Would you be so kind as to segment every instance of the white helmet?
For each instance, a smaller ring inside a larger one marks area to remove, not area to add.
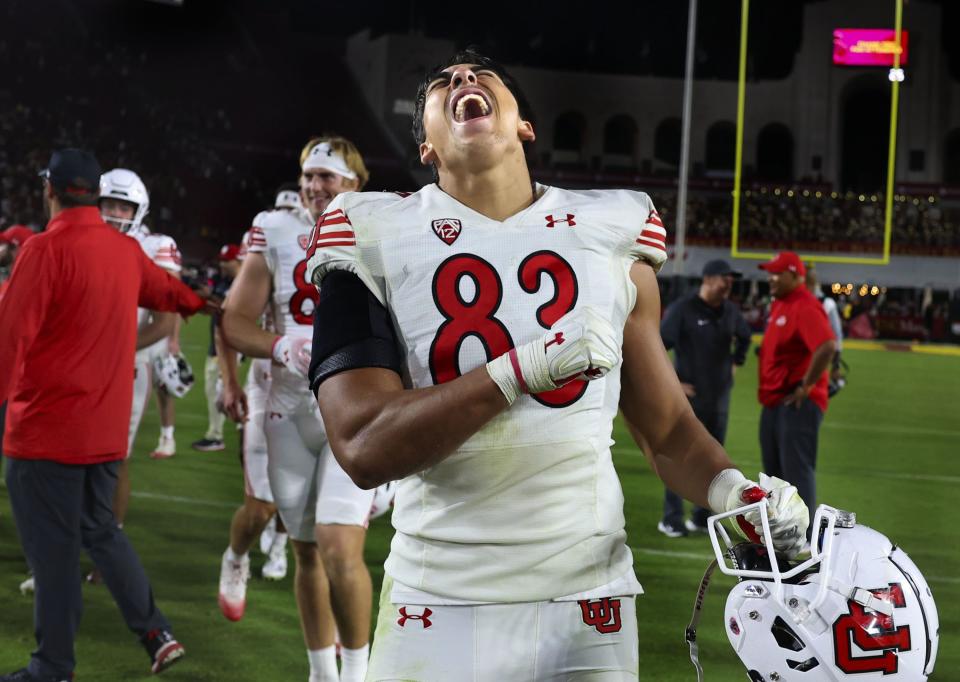
[[[143,182],[136,173],[128,169],[116,168],[103,174],[100,179],[100,200],[110,198],[128,202],[136,205],[136,211],[132,220],[126,220],[112,217],[104,220],[116,225],[123,233],[138,229],[149,210],[149,195]]]
[[[922,574],[907,554],[879,532],[856,523],[856,514],[820,505],[813,520],[814,538],[809,559],[792,564],[772,549],[766,499],[734,511],[710,517],[708,529],[721,572],[740,578],[727,597],[723,628],[753,682],[793,681],[820,682],[887,680],[923,681],[933,672],[938,649],[939,621],[934,598]],[[759,507],[764,531],[763,544],[742,543],[735,546],[719,521]]]
[[[191,367],[182,353],[175,354],[167,353],[155,358],[153,367],[154,373],[154,382],[169,394],[181,399],[190,389],[194,383],[194,375]]]

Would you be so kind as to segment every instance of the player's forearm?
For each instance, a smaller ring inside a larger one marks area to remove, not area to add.
[[[646,443],[649,450],[647,456],[665,485],[680,496],[708,509],[707,493],[710,485],[718,473],[734,466],[720,444],[707,431],[691,412],[683,417],[656,443]]]
[[[271,358],[273,345],[277,338],[276,334],[263,330],[259,325],[257,319],[252,319],[228,307],[223,313],[222,326],[222,331],[225,340],[229,346],[249,357],[262,358]]]
[[[239,378],[237,357],[237,353],[224,339],[220,324],[214,325],[214,343],[218,367],[221,377],[225,384],[237,387],[239,386]]]
[[[803,388],[810,389],[816,384],[820,377],[828,368],[837,349],[837,345],[834,340],[830,340],[823,343],[815,350],[808,368],[803,380]]]
[[[483,366],[445,384],[420,389],[404,390],[395,373],[377,369],[358,369],[332,376],[319,386],[318,399],[332,449],[340,464],[360,487],[369,488],[416,473],[435,465],[454,453],[462,444],[508,406],[505,398]]]
[[[169,336],[175,331],[176,323],[180,318],[176,314],[168,312],[153,312],[151,321],[137,333],[136,349],[140,350],[152,345]]]

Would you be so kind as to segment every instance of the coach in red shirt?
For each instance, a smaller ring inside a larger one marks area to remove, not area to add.
[[[1,677],[0,682],[58,681],[71,679],[75,663],[73,644],[82,609],[79,555],[82,546],[98,566],[129,627],[141,638],[156,673],[183,655],[183,648],[172,636],[169,623],[155,605],[149,581],[132,546],[113,518],[112,504],[119,461],[127,454],[127,432],[132,400],[137,307],[191,314],[204,307],[204,301],[146,257],[138,243],[102,222],[97,205],[100,167],[93,155],[73,148],[53,152],[48,169],[42,172],[45,202],[51,219],[46,231],[31,238],[20,250],[0,307],[0,403],[9,397],[4,448],[8,458],[6,479],[17,528],[35,579],[35,634],[38,645],[27,668]]]
[[[812,521],[815,508],[815,472],[819,427],[827,407],[828,393],[827,370],[837,349],[834,335],[822,306],[804,284],[805,267],[796,253],[785,251],[759,267],[767,272],[771,293],[774,298],[760,350],[758,395],[762,408],[760,424],[760,441],[764,473],[792,482],[808,507]]]

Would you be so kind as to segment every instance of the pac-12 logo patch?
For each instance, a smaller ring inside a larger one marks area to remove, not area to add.
[[[594,627],[600,634],[619,632],[622,626],[620,614],[620,607],[621,603],[619,599],[603,598],[596,600],[581,600],[577,603],[581,606],[582,619],[585,624]]]
[[[311,240],[312,232],[310,233],[298,235],[297,241],[299,246],[306,251],[310,244]]]
[[[460,219],[437,219],[432,221],[432,229],[436,236],[448,245],[452,245],[458,238],[462,230],[462,225]]]

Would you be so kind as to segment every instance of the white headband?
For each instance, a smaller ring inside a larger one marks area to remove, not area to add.
[[[329,143],[325,142],[321,142],[312,148],[302,166],[302,171],[326,170],[351,180],[357,179],[357,174],[350,169],[342,156],[333,150]]]

